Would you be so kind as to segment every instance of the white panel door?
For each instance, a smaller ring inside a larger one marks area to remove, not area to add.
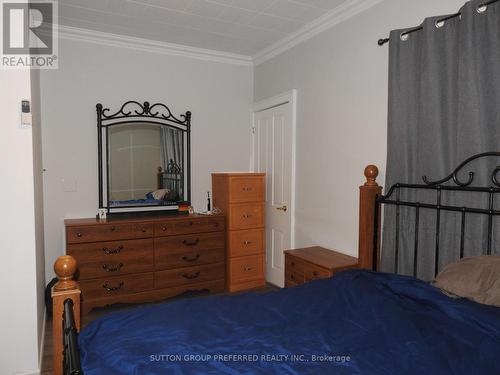
[[[290,102],[254,113],[254,129],[255,137],[254,164],[256,172],[266,173],[266,281],[282,288],[284,285],[284,250],[290,249],[292,232],[292,212],[291,208],[292,198],[292,192],[293,142],[292,106]]]

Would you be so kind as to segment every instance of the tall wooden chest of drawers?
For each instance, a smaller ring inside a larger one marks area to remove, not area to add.
[[[225,287],[225,217],[221,215],[213,216],[183,215],[146,216],[148,217],[111,218],[104,221],[93,219],[69,219],[65,221],[66,231],[67,253],[76,259],[78,268],[77,276],[82,292],[82,312],[86,313],[95,307],[118,303],[146,302],[164,299],[189,291],[198,291],[223,292]]]
[[[250,289],[265,285],[265,174],[259,173],[214,173],[212,177],[213,206],[221,210],[227,217],[227,270],[226,274],[227,280],[227,289],[232,292]]]

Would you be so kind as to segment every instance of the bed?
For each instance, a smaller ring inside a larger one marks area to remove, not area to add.
[[[384,195],[376,180],[378,172],[374,165],[365,169],[366,182],[360,189],[359,264],[361,269],[342,272],[333,278],[315,281],[298,287],[260,294],[250,293],[233,296],[228,295],[179,300],[110,314],[96,320],[79,333],[79,290],[71,280],[76,268],[71,259],[59,260],[55,270],[64,286],[54,289],[54,327],[65,326],[63,332],[54,332],[56,374],[116,375],[121,374],[421,374],[500,374],[500,308],[449,296],[430,284],[411,276],[376,272],[379,261],[381,207],[385,204],[441,211],[459,211],[463,216],[469,213],[484,214],[491,222],[500,212],[492,208],[482,211],[478,208],[439,204],[423,206],[419,203],[400,200],[396,189],[420,189],[435,190],[439,197],[446,190],[482,192],[489,196],[500,193],[500,187],[474,188],[471,183],[449,187],[448,181],[457,179],[457,173],[472,160],[500,156],[500,152],[475,155],[465,162],[445,180],[419,185],[397,184]],[[436,224],[437,242],[434,258],[439,258],[439,219]],[[484,252],[487,257],[492,255],[491,247]],[[397,267],[397,258],[406,248],[395,253]],[[492,182],[496,181],[497,169],[492,175]]]
[[[182,187],[183,176],[182,169],[171,159],[166,168],[158,167],[157,170],[157,183],[156,190],[148,193],[142,199],[124,200],[110,200],[110,206],[115,207],[127,207],[134,206],[138,207],[160,205],[170,205],[178,203],[183,195]]]

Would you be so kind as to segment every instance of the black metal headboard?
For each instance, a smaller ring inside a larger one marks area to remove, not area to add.
[[[475,178],[475,172],[469,172],[467,181],[461,180],[458,173],[475,160],[491,157],[500,157],[500,152],[487,152],[472,156],[459,165],[451,174],[441,180],[431,181],[423,175],[423,184],[417,184],[397,183],[390,188],[386,195],[380,195],[376,201],[376,218],[378,217],[382,205],[395,205],[396,216],[394,229],[395,245],[394,270],[398,273],[400,250],[399,240],[400,236],[400,221],[401,207],[407,207],[414,208],[414,246],[413,275],[417,277],[418,265],[419,237],[419,229],[422,209],[432,210],[436,212],[434,271],[436,275],[439,269],[440,253],[441,212],[445,211],[461,213],[460,226],[460,258],[464,258],[465,235],[468,213],[486,215],[488,222],[488,231],[486,255],[492,255],[493,227],[493,218],[500,215],[500,211],[495,209],[495,195],[500,193],[500,166],[497,166],[490,174],[491,186],[472,186]],[[447,192],[459,192],[482,193],[488,198],[488,208],[470,207],[459,204],[451,205],[445,203],[444,194]],[[417,191],[435,191],[435,203],[424,203],[417,201],[401,199],[401,193],[406,190]],[[379,220],[375,219],[375,233],[379,233]]]

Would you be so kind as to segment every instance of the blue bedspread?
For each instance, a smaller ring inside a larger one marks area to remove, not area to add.
[[[82,331],[79,338],[83,368],[86,375],[147,374],[357,374],[375,375],[432,374],[500,375],[500,308],[483,306],[466,300],[452,300],[430,285],[409,277],[360,271],[347,271],[331,279],[312,282],[299,287],[261,294],[250,293],[234,296],[216,296],[187,299],[110,314],[93,322]]]

